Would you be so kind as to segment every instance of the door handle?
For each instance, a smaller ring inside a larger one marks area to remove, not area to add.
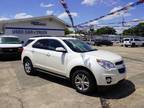
[[[31,51],[33,53],[36,51]]]
[[[52,56],[49,54],[49,53],[45,55],[47,56]]]

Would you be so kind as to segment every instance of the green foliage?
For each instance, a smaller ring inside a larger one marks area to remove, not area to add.
[[[144,37],[144,23],[141,23],[136,26],[123,31],[123,35],[129,35],[142,36]]]
[[[67,27],[65,30],[65,35],[73,33],[73,31],[70,31]]]
[[[112,34],[110,35],[115,34],[116,34],[116,30],[114,28],[110,27],[106,26],[108,27],[105,27],[98,29],[94,32],[95,35],[99,35],[108,34]]]

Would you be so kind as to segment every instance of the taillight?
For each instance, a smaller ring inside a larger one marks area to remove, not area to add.
[[[19,48],[18,51],[19,52],[23,53],[21,52],[23,52],[23,48]]]

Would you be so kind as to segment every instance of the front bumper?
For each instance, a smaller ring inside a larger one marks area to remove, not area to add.
[[[119,74],[120,73],[116,74],[103,74],[102,79],[104,80],[98,84],[101,85],[114,85],[118,83],[120,81],[124,79],[126,79],[126,71],[125,73]],[[116,73],[118,72],[116,71],[115,71]]]
[[[119,68],[116,68],[111,70],[107,70],[102,68],[98,70],[97,71],[100,71],[96,73],[98,74],[95,74],[95,76],[97,83],[98,86],[105,86],[114,85],[118,83],[120,81],[124,79],[126,79],[126,68],[124,66],[118,69]]]
[[[0,52],[0,58],[5,58],[16,57],[20,57],[21,56],[21,52],[16,52],[10,53]]]

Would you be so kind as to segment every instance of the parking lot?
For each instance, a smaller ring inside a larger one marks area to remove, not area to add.
[[[22,64],[20,60],[4,60],[0,62],[0,108],[144,108],[144,48],[128,48],[116,46],[112,46],[114,47],[95,47],[98,49],[106,50],[114,52],[120,54],[124,58],[127,68],[127,72],[128,72],[126,81],[125,81],[118,85],[109,89],[103,93],[99,93],[95,92],[94,94],[90,95],[83,95],[76,92],[72,87],[70,82],[66,80],[52,76],[42,73],[37,73],[37,75],[33,76],[27,76],[24,72]]]

